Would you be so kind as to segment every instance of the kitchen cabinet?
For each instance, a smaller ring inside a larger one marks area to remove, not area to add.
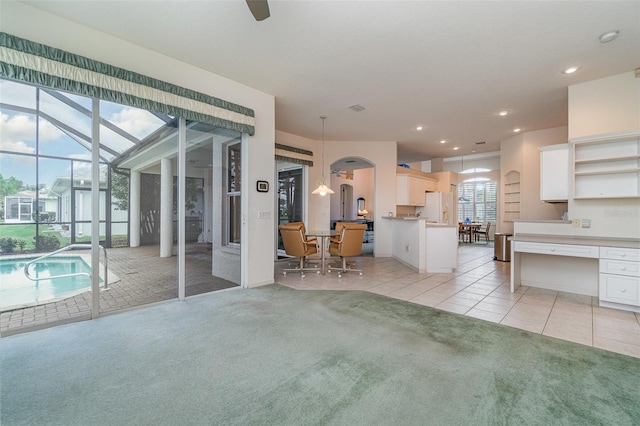
[[[540,194],[541,200],[548,202],[567,202],[569,195],[569,145],[567,144],[545,146],[540,148],[540,165],[541,169],[540,178]]]
[[[397,175],[397,199],[396,204],[406,206],[424,206],[425,204],[426,181],[416,176],[404,175]]]
[[[616,308],[640,312],[640,250],[636,249],[607,247],[600,247],[600,260],[599,269],[600,273],[599,286],[599,300],[601,306]]]
[[[573,151],[573,198],[578,199],[636,198],[640,198],[640,130],[576,138],[570,140]]]
[[[396,204],[403,206],[425,206],[425,195],[427,183],[426,180],[416,176],[406,175],[397,175],[397,199]]]
[[[401,167],[397,167],[396,174],[396,195],[396,205],[401,206],[425,206],[425,191],[438,191],[438,180],[430,177],[425,173],[418,170]]]

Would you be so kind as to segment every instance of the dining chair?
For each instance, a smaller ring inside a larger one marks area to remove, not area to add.
[[[474,231],[475,241],[479,241],[479,235],[483,235],[485,236],[485,240],[488,244],[489,240],[489,233],[491,225],[491,222],[488,221],[483,224],[483,226],[479,228]]]
[[[289,268],[283,269],[283,276],[289,271],[300,272],[303,279],[305,276],[305,271],[315,271],[319,275],[320,271],[317,267],[313,268],[304,268],[307,256],[318,253],[316,241],[307,240],[303,228],[304,225],[299,223],[289,223],[280,225],[279,228],[282,238],[286,254],[290,256],[299,258],[299,265],[295,268]]]
[[[469,238],[469,242],[471,242],[470,238],[471,234],[471,230],[470,227],[464,226],[464,224],[463,223],[459,223],[459,243],[461,238],[463,244],[467,239],[467,235]]]
[[[357,272],[363,276],[362,270],[353,268],[347,264],[347,258],[361,255],[364,234],[367,228],[367,224],[351,223],[343,223],[341,232],[338,238],[330,241],[329,248],[329,253],[340,257],[341,261],[341,267],[332,267],[331,262],[328,266],[329,273],[333,270],[339,270],[337,278],[341,278],[343,273],[350,272]]]
[[[286,224],[293,225],[301,225],[302,227],[302,231],[306,242],[315,242],[317,246],[317,238],[315,237],[311,237],[307,236],[306,232],[306,228],[304,222],[300,221],[295,221],[297,222],[289,222]]]
[[[332,243],[339,243],[342,233],[342,231],[346,222],[336,222],[335,227],[335,236],[329,238],[329,242]]]

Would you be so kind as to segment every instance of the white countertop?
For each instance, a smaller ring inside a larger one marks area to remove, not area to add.
[[[383,219],[403,220],[424,220],[424,218],[417,217],[413,216],[382,216]]]
[[[383,219],[395,220],[414,221],[421,221],[425,222],[425,227],[444,228],[448,227],[455,228],[458,226],[454,225],[449,225],[444,223],[428,222],[425,218],[413,216],[382,216]]]
[[[640,240],[636,239],[618,238],[591,237],[575,236],[552,235],[536,234],[526,234],[520,233],[510,237],[510,241],[537,242],[544,243],[567,244],[581,245],[602,246],[628,248],[635,248],[640,249]]]
[[[569,220],[533,220],[517,219],[513,219],[513,222],[537,223],[551,223],[566,224],[570,224],[573,222]]]

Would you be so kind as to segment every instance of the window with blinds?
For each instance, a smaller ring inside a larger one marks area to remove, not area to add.
[[[493,181],[477,181],[469,180],[458,185],[458,220],[461,222],[467,219],[476,222],[481,222],[490,221],[496,224],[497,218],[497,182]]]

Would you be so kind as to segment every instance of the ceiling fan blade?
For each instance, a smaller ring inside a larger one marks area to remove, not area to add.
[[[268,4],[267,0],[246,0],[248,6],[255,19],[258,21],[261,21],[269,17],[270,17],[270,13]]]

